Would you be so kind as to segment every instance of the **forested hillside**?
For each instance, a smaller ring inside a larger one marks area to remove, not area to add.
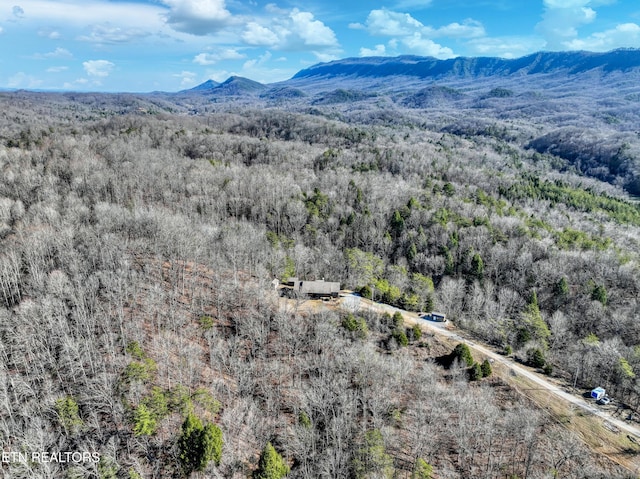
[[[469,382],[463,368],[444,369],[433,360],[451,352],[435,339],[404,332],[393,318],[371,314],[355,317],[327,307],[313,312],[279,298],[270,282],[275,278],[323,278],[412,311],[439,310],[471,334],[586,389],[599,384],[636,410],[640,402],[639,251],[640,207],[626,198],[621,187],[589,178],[566,165],[558,150],[536,145],[528,149],[509,138],[510,131],[455,129],[431,128],[418,112],[392,109],[385,119],[370,111],[331,112],[334,96],[327,96],[328,111],[286,112],[278,109],[207,105],[209,112],[186,116],[187,108],[155,99],[102,97],[84,101],[5,94],[0,98],[0,439],[4,451],[89,451],[99,453],[100,461],[42,462],[2,461],[4,477],[256,477],[404,477],[427,478],[510,477],[629,478],[608,460],[591,455],[580,441],[496,378]]]

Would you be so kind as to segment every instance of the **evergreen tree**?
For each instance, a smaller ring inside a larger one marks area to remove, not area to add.
[[[395,237],[400,236],[405,227],[405,223],[404,219],[401,214],[397,209],[393,215],[391,221],[391,229]]]
[[[562,277],[556,284],[554,290],[555,288],[555,293],[558,298],[563,299],[567,297],[569,292],[568,282],[567,281],[566,277]]]
[[[290,469],[280,454],[275,449],[270,442],[268,442],[262,452],[259,459],[258,465],[258,469],[253,472],[252,479],[280,479],[284,477],[289,473]]]
[[[79,408],[77,403],[73,397],[67,395],[67,397],[57,400],[55,405],[58,416],[61,423],[66,430],[73,433],[84,424],[79,415]]]
[[[415,341],[419,341],[421,339],[422,335],[422,331],[419,325],[417,324],[415,324],[411,329],[412,336]]]
[[[180,453],[179,457],[183,467],[184,471],[187,475],[194,471],[203,471],[207,466],[209,461],[213,461],[217,466],[220,463],[223,443],[221,430],[216,425],[210,424],[203,426],[202,421],[191,412],[189,412],[183,423],[181,437],[179,438],[178,445]]]
[[[538,348],[535,348],[528,351],[528,361],[531,366],[538,368],[542,368],[545,366],[546,362],[543,352]]]
[[[208,461],[212,461],[217,466],[220,464],[222,453],[223,442],[222,431],[217,425],[209,423],[205,426],[201,437],[203,453],[203,461],[202,468],[197,470],[202,470],[205,468]]]
[[[593,290],[592,288],[591,299],[593,300],[598,301],[604,306],[608,305],[607,304],[607,293],[606,288],[602,285],[594,285]]]
[[[445,275],[450,275],[454,274],[455,270],[455,261],[453,255],[449,249],[445,247],[444,251],[445,261],[445,272],[444,270]]]
[[[492,368],[490,363],[488,359],[486,359],[482,362],[481,366],[482,374],[483,377],[487,377],[491,376],[492,372]]]
[[[357,479],[362,479],[370,477],[376,477],[386,479],[390,479],[394,476],[393,459],[386,451],[382,433],[377,429],[368,431],[365,435],[363,447],[358,450],[354,462],[354,474]]]
[[[407,252],[407,258],[409,261],[413,261],[417,255],[417,249],[415,243],[411,243]]]
[[[404,318],[402,314],[398,311],[395,311],[393,315],[393,321],[394,325],[396,328],[400,328],[404,323]]]
[[[144,404],[140,404],[136,410],[134,416],[134,422],[133,431],[136,436],[145,435],[151,435],[155,433],[157,425],[157,422],[153,415],[152,411]]]
[[[452,361],[456,359],[464,363],[467,367],[471,367],[474,363],[474,361],[470,350],[467,344],[461,343],[456,346],[451,354]]]
[[[527,330],[530,334],[531,338],[541,342],[546,349],[547,346],[547,341],[550,337],[551,333],[546,323],[543,319],[538,304],[537,294],[534,289],[529,303],[523,313],[523,320],[526,326]]]
[[[479,253],[475,253],[471,260],[471,274],[480,280],[483,278],[484,272],[484,263]]]
[[[476,362],[474,362],[469,370],[469,379],[472,381],[476,381],[482,379],[483,375],[482,369],[480,364]]]
[[[433,467],[421,458],[418,458],[415,464],[411,477],[411,479],[432,479]]]
[[[395,329],[392,333],[392,336],[395,340],[399,346],[403,347],[407,346],[409,342],[406,334],[404,330],[397,328],[399,329]]]

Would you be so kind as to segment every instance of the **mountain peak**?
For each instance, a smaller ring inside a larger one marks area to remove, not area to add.
[[[211,90],[216,87],[220,85],[219,83],[211,79],[209,79],[203,83],[198,85],[197,86],[187,90],[184,90],[184,92],[203,92]]]

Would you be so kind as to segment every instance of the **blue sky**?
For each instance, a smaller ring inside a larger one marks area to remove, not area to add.
[[[232,75],[240,75],[266,83],[284,80],[309,65],[346,57],[411,54],[448,58],[458,56],[483,56],[518,57],[537,51],[579,50],[606,51],[621,47],[640,47],[640,2],[635,0],[392,0],[386,3],[362,0],[315,0],[304,2],[288,0],[1,0],[0,12],[0,88],[49,89],[83,91],[175,91],[192,87],[209,79],[222,81]]]

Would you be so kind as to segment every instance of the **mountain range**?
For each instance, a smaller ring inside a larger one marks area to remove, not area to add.
[[[189,90],[185,90],[179,93],[239,94],[258,93],[271,88],[281,89],[286,86],[305,90],[316,91],[330,83],[335,84],[339,80],[341,86],[358,87],[366,89],[401,90],[409,86],[439,81],[462,84],[474,81],[501,80],[508,83],[524,83],[542,79],[562,80],[566,77],[583,77],[588,78],[613,76],[617,74],[636,75],[640,72],[640,49],[620,49],[605,53],[583,52],[540,52],[516,59],[485,57],[471,58],[463,57],[441,60],[431,57],[410,56],[349,58],[315,65],[298,72],[289,80],[267,85],[263,85],[248,79],[235,76],[220,84],[210,80]]]
[[[499,142],[496,148],[532,149],[543,155],[551,155],[559,159],[550,162],[553,168],[563,170],[570,169],[626,189],[628,193],[640,196],[640,49],[620,49],[604,53],[582,52],[541,52],[515,59],[491,58],[456,58],[445,60],[414,56],[350,58],[315,65],[302,70],[286,81],[264,84],[235,75],[221,83],[209,80],[189,90],[141,94],[52,93],[19,91],[4,94],[45,107],[47,98],[57,105],[71,103],[51,110],[51,116],[61,115],[65,108],[82,108],[86,117],[103,116],[107,110],[122,114],[144,115],[163,112],[190,115],[205,115],[228,111],[276,109],[295,114],[312,115],[363,125],[393,127],[404,126]]]
[[[167,95],[171,102],[185,98],[200,111],[209,103],[239,102],[261,104],[266,107],[282,107],[305,110],[313,106],[344,110],[383,108],[389,112],[399,109],[427,109],[444,117],[459,116],[463,110],[477,117],[532,121],[557,126],[576,126],[587,124],[634,132],[640,123],[640,49],[619,49],[605,53],[581,52],[541,52],[515,59],[493,58],[456,58],[445,60],[414,56],[349,58],[315,65],[300,71],[287,81],[264,85],[245,78],[235,76],[220,84],[210,80],[189,90]]]
[[[465,136],[492,136],[544,154],[550,153],[564,160],[563,168],[573,168],[582,173],[623,187],[633,194],[640,194],[640,129],[640,49],[619,49],[605,53],[581,52],[541,52],[515,59],[491,58],[456,58],[445,60],[414,56],[350,58],[314,65],[297,73],[290,80],[266,85],[241,77],[232,77],[220,84],[210,81],[189,90],[167,95],[167,101],[182,103],[196,113],[211,111],[225,105],[230,108],[249,105],[266,108],[282,108],[295,112],[309,113],[367,124],[410,124]]]

